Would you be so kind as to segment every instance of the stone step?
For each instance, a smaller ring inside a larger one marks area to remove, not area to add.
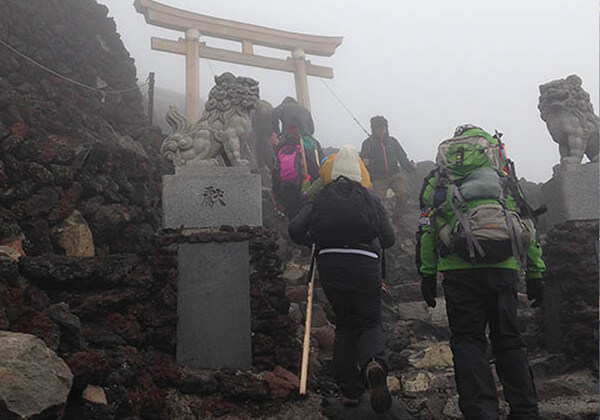
[[[404,302],[412,302],[423,301],[422,294],[421,296],[420,282],[416,282],[412,283],[408,283],[393,285],[387,285],[393,298],[397,303]]]

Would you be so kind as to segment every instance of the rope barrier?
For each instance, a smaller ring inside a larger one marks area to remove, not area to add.
[[[215,73],[209,60],[205,58],[205,60],[213,77],[214,80],[215,74]]]
[[[336,99],[338,102],[348,113],[360,128],[369,136],[371,135],[361,124],[358,120],[352,113],[351,111],[328,85],[323,78],[319,78],[319,79],[323,84]]]
[[[104,90],[84,84],[61,74],[39,63],[33,59],[22,53],[11,45],[0,39],[0,43],[15,53],[43,70],[52,74],[64,80],[74,84],[81,87],[100,93],[104,95],[109,94],[118,94],[127,92],[137,90],[149,84],[149,82],[144,83],[136,86],[124,89],[116,90]]]

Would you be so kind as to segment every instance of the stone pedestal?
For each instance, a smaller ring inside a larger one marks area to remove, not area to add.
[[[548,234],[543,249],[547,270],[545,274],[544,304],[543,309],[544,315],[543,324],[546,345],[549,350],[562,352],[569,357],[570,363],[588,367],[598,363],[598,299],[599,278],[598,239],[598,220],[594,221],[572,221],[557,225]]]
[[[203,368],[216,368],[220,367],[239,368],[249,367],[252,363],[251,340],[251,320],[249,286],[249,241],[233,242],[182,243],[178,250],[177,360],[179,364]],[[177,228],[182,226],[187,229],[218,227],[222,225],[241,226],[260,226],[262,222],[261,184],[259,175],[251,174],[248,167],[208,167],[178,170],[176,174],[163,176],[163,224],[165,228]]]
[[[262,226],[261,176],[257,174],[250,174],[249,167],[208,167],[180,170],[174,175],[163,175],[163,227],[168,228],[177,228],[181,226],[193,228],[218,227],[222,225],[242,226],[240,225]]]
[[[177,311],[178,317],[177,340],[177,363],[189,366],[205,368],[217,368],[222,366],[234,368],[248,367],[252,365],[251,342],[251,320],[249,286],[249,241],[237,242],[189,244],[180,244],[178,251],[178,294]]]
[[[597,162],[579,165],[562,165],[557,168],[553,177],[542,186],[543,196],[548,209],[541,219],[542,228],[547,232],[554,226],[566,221],[595,220],[599,219],[599,166]]]

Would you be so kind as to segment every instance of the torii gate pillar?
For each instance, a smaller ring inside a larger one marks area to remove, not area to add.
[[[310,102],[308,86],[307,71],[307,65],[304,51],[301,49],[295,49],[292,54],[292,58],[294,63],[294,73],[296,93],[298,103],[310,111]]]
[[[199,62],[198,58],[199,54],[199,42],[200,32],[196,29],[190,29],[186,31],[186,116],[191,123],[197,122],[200,116],[200,102],[199,79]]]
[[[186,56],[186,112],[188,120],[193,123],[200,118],[199,102],[199,58],[203,58],[279,71],[294,73],[297,101],[310,110],[310,102],[307,76],[333,79],[333,68],[312,64],[305,55],[313,55],[331,57],[342,42],[343,37],[321,36],[296,33],[213,17],[172,7],[153,0],[135,0],[134,5],[137,11],[145,16],[146,22],[153,25],[185,33],[185,39],[180,38],[176,41],[153,37],[151,41],[152,49]],[[211,47],[199,41],[199,35],[238,42],[242,45],[240,51]],[[292,52],[292,56],[284,59],[254,54],[254,45]]]

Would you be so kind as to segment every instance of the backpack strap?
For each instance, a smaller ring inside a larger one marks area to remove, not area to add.
[[[521,232],[517,228],[514,223],[506,204],[503,187],[501,189],[500,196],[498,199],[503,209],[505,215],[507,226],[509,230],[509,234],[511,241],[511,246],[513,254],[517,260],[521,269],[525,268],[526,259],[525,250],[523,244],[523,240]]]
[[[450,193],[449,202],[452,210],[456,217],[458,222],[462,225],[465,232],[470,257],[472,262],[475,263],[475,249],[482,258],[487,254],[485,252],[473,234],[468,220],[464,213],[466,208],[466,202],[455,183],[453,181],[450,185]],[[456,198],[460,204],[461,210],[460,212],[454,203],[454,198]]]
[[[507,161],[507,166],[509,170],[509,175],[506,179],[506,183],[516,202],[522,217],[525,216],[532,219],[535,229],[535,236],[536,244],[540,244],[540,231],[538,227],[539,222],[538,217],[546,211],[544,210],[534,209],[527,200],[523,191],[518,181],[514,167],[514,163],[509,158]]]

